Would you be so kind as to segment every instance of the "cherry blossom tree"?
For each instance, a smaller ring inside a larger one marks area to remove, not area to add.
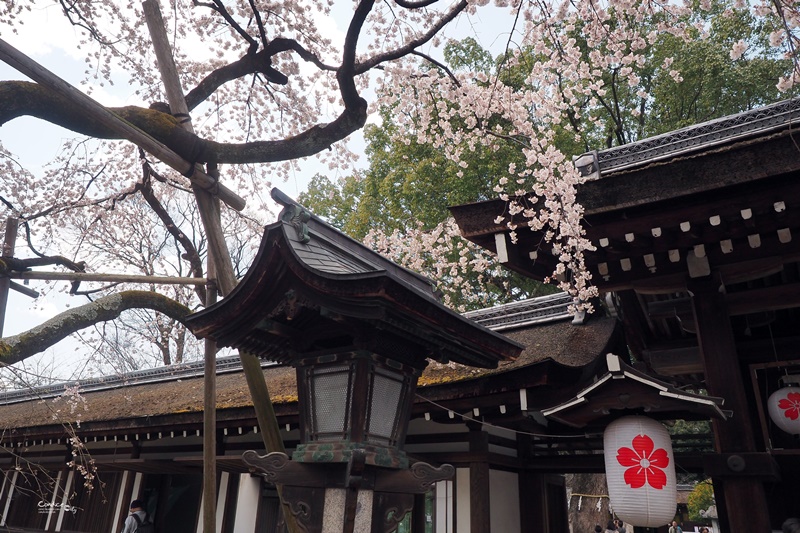
[[[86,91],[96,85],[127,84],[140,104],[108,108],[192,164],[200,164],[251,203],[251,214],[261,210],[260,199],[273,180],[288,177],[301,159],[319,154],[330,164],[348,164],[354,158],[342,141],[363,127],[370,115],[370,103],[389,105],[396,114],[401,135],[413,134],[419,143],[429,143],[455,164],[457,178],[469,164],[464,154],[474,149],[497,150],[500,142],[517,144],[521,156],[498,179],[493,192],[508,201],[507,211],[496,220],[513,230],[526,226],[545,230],[559,265],[553,276],[585,306],[595,292],[581,258],[589,246],[580,229],[581,208],[575,200],[575,187],[582,182],[569,157],[555,142],[557,133],[582,134],[574,122],[586,105],[600,106],[609,91],[624,85],[647,107],[651,100],[634,68],[645,61],[647,50],[664,34],[687,40],[702,38],[706,29],[690,17],[694,12],[713,9],[713,1],[655,2],[638,0],[510,1],[429,0],[359,1],[341,5],[331,2],[200,1],[173,4],[164,12],[187,106],[195,126],[195,134],[182,128],[183,114],[173,115],[165,100],[139,4],[132,3],[61,0],[54,2],[79,31],[87,63]],[[4,154],[0,199],[4,215],[13,214],[29,223],[31,255],[69,259],[55,262],[74,269],[85,268],[80,248],[69,248],[59,236],[65,217],[114,227],[114,212],[143,197],[142,163],[137,149],[112,129],[88,117],[46,85],[22,81],[0,81],[0,125],[23,115],[58,124],[88,139],[70,144],[44,175],[34,176]],[[91,316],[77,312],[30,334],[1,342],[0,359],[17,361],[42,347],[42,341],[106,320],[133,306],[155,309],[180,322],[191,307],[159,293],[119,291],[88,305],[108,312]],[[507,21],[507,27],[490,30],[502,45],[505,64],[495,73],[444,69],[436,47],[447,41],[450,28],[475,27],[485,11],[490,18]],[[788,0],[736,1],[730,12],[746,11],[769,27],[768,47],[794,61],[800,29],[799,5]],[[0,5],[0,32],[26,31],[19,23],[35,2],[22,0]],[[167,187],[188,189],[187,181],[150,157],[145,164],[165,180],[153,184],[153,197],[162,204]],[[349,13],[342,36],[325,33],[326,20]],[[198,275],[193,252],[178,238],[184,268]],[[731,46],[731,62],[744,57],[755,43],[741,40]],[[775,84],[789,92],[799,77],[796,66]],[[668,56],[659,67],[677,79],[681,76]],[[524,76],[522,85],[510,83],[505,74],[511,70]],[[175,258],[174,247],[158,252]]]
[[[338,180],[317,176],[299,200],[355,238],[368,236],[367,243],[400,263],[420,271],[439,281],[446,302],[460,310],[474,306],[485,306],[530,295],[532,289],[497,265],[485,251],[477,250],[458,236],[458,230],[449,220],[448,206],[490,198],[504,192],[510,182],[509,169],[526,169],[523,147],[531,143],[522,135],[501,134],[513,125],[498,112],[488,113],[483,127],[479,119],[461,113],[461,103],[427,89],[423,96],[426,108],[393,107],[393,99],[381,111],[381,125],[366,125],[368,169]],[[610,64],[596,73],[601,79],[596,88],[578,97],[559,123],[551,123],[550,145],[568,161],[587,151],[615,146],[780,100],[786,96],[775,85],[792,70],[792,62],[766,45],[772,31],[770,20],[756,19],[750,11],[734,9],[730,1],[716,1],[705,11],[700,9],[675,15],[687,28],[686,34],[658,33],[623,76],[622,65]],[[506,50],[495,59],[472,38],[446,44],[442,65],[419,65],[426,77],[444,73],[438,84],[462,83],[496,88],[500,82],[510,94],[525,94],[536,89],[537,80],[528,77],[535,64],[549,58],[536,53],[532,46],[513,56]],[[591,62],[591,50],[581,26],[559,29],[575,38],[582,62]],[[566,99],[583,80],[562,79],[552,88],[557,99]],[[639,31],[647,34],[658,25],[662,12],[643,18]],[[419,141],[420,135],[438,139],[448,132],[457,132],[446,146]],[[487,134],[484,144],[469,135],[471,129],[499,131],[500,135]],[[412,94],[419,89],[414,82],[402,92]],[[747,53],[739,53],[746,42]],[[525,179],[519,185],[530,186]]]

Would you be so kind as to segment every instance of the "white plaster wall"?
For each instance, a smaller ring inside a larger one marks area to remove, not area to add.
[[[518,475],[514,473],[496,470],[490,470],[489,474],[490,488],[490,525],[492,533],[519,533],[521,528],[520,521],[520,505],[518,485]]]
[[[435,495],[435,533],[453,533],[453,480],[436,482]]]
[[[455,477],[456,485],[456,533],[470,533],[471,529],[470,512],[470,472],[469,468],[457,468]]]
[[[257,512],[260,494],[260,482],[259,478],[248,475],[240,475],[238,494],[234,524],[234,533],[255,533]]]

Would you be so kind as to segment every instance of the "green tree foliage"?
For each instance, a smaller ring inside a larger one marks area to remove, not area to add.
[[[701,522],[707,520],[699,513],[707,511],[710,506],[715,504],[713,487],[710,480],[706,480],[696,484],[689,496],[687,504],[689,513],[690,520]]]
[[[770,33],[775,30],[763,20],[756,20],[750,12],[734,8],[731,0],[721,0],[710,3],[710,9],[701,9],[698,1],[693,12],[682,22],[690,28],[691,40],[662,32],[653,43],[642,42],[647,60],[641,64],[615,65],[603,74],[604,84],[569,111],[569,123],[577,134],[575,141],[562,134],[559,148],[569,153],[617,146],[720,117],[737,113],[780,100],[782,96],[776,86],[780,77],[792,72],[791,60],[774,55],[769,46]],[[571,83],[563,79],[560,88],[562,96],[567,102]],[[570,32],[579,43],[583,41],[581,28],[575,28]],[[659,14],[652,20],[642,22],[646,35],[648,26],[655,27]],[[588,61],[592,50],[583,43],[584,60]],[[743,52],[738,58],[732,51],[740,41]]]

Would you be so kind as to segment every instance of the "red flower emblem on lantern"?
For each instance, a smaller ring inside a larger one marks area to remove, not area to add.
[[[617,459],[620,465],[627,468],[624,474],[624,481],[634,489],[641,488],[647,483],[655,489],[663,489],[667,482],[667,477],[663,469],[669,465],[669,456],[664,448],[654,449],[654,441],[648,435],[637,435],[632,442],[633,449],[626,447],[618,448]]]
[[[800,393],[796,392],[789,392],[786,398],[779,400],[778,405],[779,408],[784,410],[784,416],[792,420],[797,420],[800,415]]]

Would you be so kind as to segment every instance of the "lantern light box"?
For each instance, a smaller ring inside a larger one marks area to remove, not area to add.
[[[615,513],[626,522],[636,526],[649,527],[663,526],[675,517],[677,502],[675,462],[669,433],[661,423],[646,417],[638,416],[625,416],[610,423],[604,431],[604,457],[610,503]]]

